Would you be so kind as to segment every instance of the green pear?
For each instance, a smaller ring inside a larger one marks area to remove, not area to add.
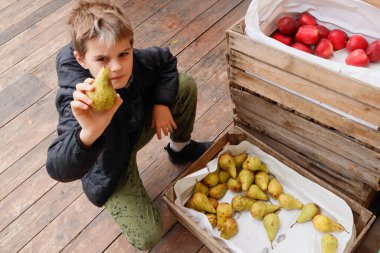
[[[263,171],[260,171],[255,174],[255,184],[259,186],[263,191],[266,191],[268,188],[269,181],[269,177],[268,173],[267,173]]]
[[[216,210],[217,220],[217,226],[218,230],[221,230],[223,224],[227,219],[232,217],[234,212],[233,209],[232,205],[228,204],[230,203],[223,202],[219,204]]]
[[[210,223],[212,227],[216,227],[217,223],[217,219],[216,214],[208,213],[206,215],[208,219],[208,220]]]
[[[228,187],[226,183],[222,183],[224,184],[219,184],[211,188],[210,187],[210,191],[209,196],[218,200],[219,199],[220,199],[225,195],[228,190]]]
[[[225,222],[223,224],[221,230],[221,237],[228,240],[229,239],[233,236],[237,234],[238,230],[238,224],[235,219],[231,217],[232,218],[227,218]]]
[[[205,178],[204,177],[202,181],[206,186],[210,187],[213,187],[217,185],[219,182],[219,175],[218,171],[214,171],[216,172],[209,173]]]
[[[278,215],[275,213],[268,213],[263,219],[263,223],[269,239],[272,246],[272,242],[275,238],[278,230],[280,226],[280,221]]]
[[[334,253],[337,251],[338,245],[338,241],[336,237],[331,234],[324,234],[321,240],[322,252],[325,253]]]
[[[316,214],[318,215],[314,216],[312,220],[314,228],[318,231],[324,233],[341,232],[346,229],[341,224],[334,221],[330,218],[321,214]]]
[[[231,202],[233,209],[240,212],[246,210],[250,210],[252,205],[256,202],[254,199],[251,199],[247,197],[241,195],[237,195],[235,196],[234,196]]]
[[[197,182],[194,187],[193,193],[200,192],[206,195],[207,197],[209,194],[209,188],[201,182]]]
[[[297,199],[290,194],[283,193],[279,195],[278,199],[279,205],[283,208],[287,210],[297,209],[301,209],[303,208],[303,204]]]
[[[275,199],[279,199],[278,198],[281,193],[283,193],[283,188],[282,186],[275,177],[271,177],[269,181],[267,190],[270,195],[271,196]]]
[[[102,67],[98,73],[92,85],[96,88],[92,91],[87,91],[86,94],[92,101],[91,107],[97,110],[101,111],[110,109],[115,104],[117,96],[116,92],[111,83],[110,72],[108,68]]]
[[[219,173],[219,183],[227,183],[227,182],[230,177],[229,173],[223,170],[220,170]]]
[[[249,170],[245,169],[241,170],[238,176],[242,186],[242,190],[245,192],[247,192],[249,188],[252,184],[254,180],[255,176],[253,172]]]
[[[254,156],[249,156],[244,162],[242,166],[243,169],[247,169],[253,171],[261,170],[260,169],[262,163],[260,159],[258,157]]]
[[[253,199],[260,200],[268,201],[269,199],[269,198],[257,185],[253,184],[252,184],[249,189],[246,193],[246,196]]]
[[[235,163],[231,154],[227,152],[227,153],[222,154],[219,158],[219,165],[222,170],[227,171],[232,178],[236,179],[237,173],[237,171]]]
[[[196,192],[198,193],[194,193],[192,199],[192,203],[194,207],[195,210],[208,212],[211,213],[216,213],[216,211],[215,209],[210,202],[206,195],[202,194],[204,193]]]
[[[229,179],[227,183],[229,189],[234,192],[240,192],[242,188],[242,186],[239,180],[240,179],[236,179],[230,178]]]
[[[247,153],[242,153],[242,154],[235,156],[233,156],[233,159],[235,163],[236,167],[237,168],[241,168],[242,166],[242,165],[246,159],[247,157]]]
[[[268,204],[261,201],[256,201],[252,206],[250,210],[251,210],[251,214],[253,218],[257,219],[262,220],[267,214],[272,213],[280,209],[280,206],[272,204]]]
[[[319,208],[316,204],[312,203],[307,203],[302,209],[300,214],[297,219],[297,223],[304,223],[308,221],[311,221],[314,216],[320,213],[320,209]]]

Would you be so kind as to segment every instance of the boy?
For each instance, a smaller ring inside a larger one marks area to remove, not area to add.
[[[56,101],[56,106],[59,113],[58,136],[48,149],[47,170],[50,176],[59,181],[65,182],[81,179],[84,191],[91,202],[97,206],[104,206],[121,228],[129,243],[142,250],[151,249],[161,238],[162,222],[160,216],[146,192],[140,179],[136,163],[136,153],[156,134],[160,140],[162,134],[170,135],[171,141],[166,147],[170,160],[174,163],[184,163],[197,159],[211,146],[211,142],[199,143],[190,139],[195,117],[197,95],[196,85],[193,79],[183,74],[178,74],[175,58],[168,49],[155,47],[142,50],[133,49],[133,32],[131,26],[122,10],[118,7],[102,1],[88,2],[82,0],[72,12],[68,22],[71,30],[72,43],[64,47],[57,57],[56,63],[59,85]],[[111,75],[111,82],[118,94],[116,103],[111,109],[104,111],[97,111],[91,108],[92,101],[85,93],[95,89],[91,84],[102,66],[109,68]]]

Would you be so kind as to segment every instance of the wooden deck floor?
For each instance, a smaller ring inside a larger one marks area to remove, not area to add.
[[[93,206],[83,193],[80,181],[69,183],[59,183],[48,177],[45,167],[47,147],[56,135],[57,115],[54,103],[57,86],[57,80],[55,70],[55,58],[59,49],[69,42],[69,37],[65,30],[65,24],[68,12],[76,1],[64,0],[1,0],[0,5],[0,207],[0,252],[137,252],[121,234],[119,227],[113,222],[111,217],[104,209]],[[213,140],[222,134],[231,124],[233,115],[227,80],[225,54],[226,44],[224,31],[246,13],[250,0],[114,0],[124,7],[130,18],[135,31],[135,47],[140,48],[151,46],[168,46],[177,57],[179,70],[190,74],[196,79],[199,93],[196,123],[193,137],[198,140]],[[155,139],[138,154],[138,163],[141,176],[149,194],[163,214],[165,236],[151,252],[210,252],[207,248],[175,219],[162,201],[162,192],[183,170],[185,166],[175,166],[168,161],[163,147],[169,141],[166,139],[159,141]],[[378,252],[372,247],[379,244],[379,221],[358,252]]]

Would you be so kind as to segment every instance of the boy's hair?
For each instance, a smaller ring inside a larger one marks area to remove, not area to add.
[[[70,27],[72,40],[75,49],[80,55],[84,56],[87,50],[86,46],[86,42],[91,39],[96,38],[99,42],[104,43],[109,46],[113,45],[118,39],[128,38],[133,47],[133,31],[130,23],[123,10],[119,7],[106,1],[99,0],[91,1],[80,0],[77,7],[72,10],[68,22]]]

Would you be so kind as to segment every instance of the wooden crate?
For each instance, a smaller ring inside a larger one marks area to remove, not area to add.
[[[234,111],[235,115],[234,122],[272,147],[323,180],[336,187],[363,206],[367,207],[372,204],[380,189],[380,89],[356,79],[351,78],[271,47],[251,38],[244,34],[244,18],[227,30],[228,49],[227,58],[229,65],[229,76],[232,99],[235,105]],[[380,1],[374,0],[370,4],[380,6]],[[328,106],[323,106],[315,101],[319,101]]]
[[[347,253],[353,253],[360,244],[366,234],[376,218],[371,212],[334,187],[325,182],[306,170],[283,155],[276,151],[254,136],[240,128],[235,126],[229,133],[223,136],[199,159],[191,165],[178,177],[181,178],[205,167],[208,162],[217,156],[217,155],[227,143],[235,145],[244,140],[248,141],[270,155],[274,157],[303,176],[315,182],[344,199],[353,211],[357,237],[352,245],[348,250]],[[167,204],[170,210],[186,228],[192,232],[196,236],[213,252],[221,252],[226,253],[230,251],[225,248],[215,239],[199,227],[197,223],[187,216],[179,207],[174,204],[175,198],[174,188],[175,181],[165,190],[164,200]]]

